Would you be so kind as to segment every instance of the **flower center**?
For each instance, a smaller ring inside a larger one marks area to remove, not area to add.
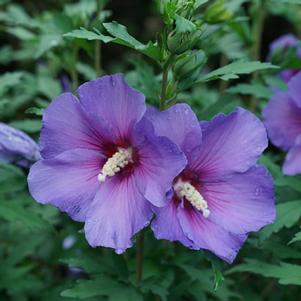
[[[194,206],[197,210],[202,211],[203,217],[208,218],[210,214],[210,210],[208,209],[208,205],[206,201],[196,188],[193,185],[186,181],[182,181],[180,178],[173,187],[177,195],[180,199],[185,198],[190,204]]]
[[[98,179],[100,182],[104,182],[107,176],[111,177],[115,175],[123,168],[129,164],[131,162],[133,162],[132,157],[132,148],[122,148],[120,147],[116,153],[106,161],[106,162],[103,166],[99,175],[98,174]]]

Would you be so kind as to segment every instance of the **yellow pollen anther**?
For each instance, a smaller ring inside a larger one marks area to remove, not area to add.
[[[184,198],[194,206],[197,210],[202,211],[203,217],[208,218],[210,214],[210,209],[209,211],[208,205],[206,201],[196,188],[188,182],[184,182],[180,180],[174,185],[174,189],[177,194],[179,198]]]
[[[126,166],[131,162],[132,162],[132,149],[130,148],[125,149],[123,148],[118,148],[118,150],[113,156],[109,158],[103,166],[99,175],[98,174],[98,179],[100,182],[104,182],[106,178],[106,177],[111,176],[109,177],[113,176]]]

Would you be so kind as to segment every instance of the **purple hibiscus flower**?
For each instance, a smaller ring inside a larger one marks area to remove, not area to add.
[[[188,161],[186,168],[174,179],[172,188],[167,195],[168,203],[164,208],[152,208],[157,215],[152,224],[152,229],[157,239],[165,239],[173,241],[179,241],[186,246],[193,249],[208,249],[224,260],[231,263],[250,231],[256,231],[265,225],[273,222],[275,214],[273,183],[270,173],[262,166],[256,165],[256,161],[268,144],[266,132],[262,123],[252,114],[240,108],[227,116],[221,114],[215,117],[212,121],[199,123],[195,115],[187,104],[178,104],[163,112],[150,111],[147,115],[154,125],[156,134],[167,136],[174,142],[178,144],[184,152]]]
[[[90,245],[112,247],[119,253],[132,246],[132,236],[148,224],[152,216],[151,204],[162,207],[166,202],[165,195],[170,188],[174,177],[183,169],[186,163],[185,157],[179,148],[167,138],[156,136],[152,125],[147,119],[143,118],[146,108],[144,96],[127,85],[120,73],[112,76],[105,76],[96,80],[87,82],[79,87],[77,91],[79,99],[70,93],[63,94],[56,98],[44,112],[40,143],[42,158],[31,169],[28,179],[30,192],[37,201],[44,204],[49,203],[57,207],[75,220],[85,222],[85,235]]]
[[[35,141],[28,136],[28,135],[21,131],[0,122],[0,161],[14,163],[22,167],[28,167],[36,161],[40,159],[39,148]]]
[[[300,43],[300,42],[297,37],[296,37],[292,34],[287,34],[278,38],[271,43],[270,48],[270,52],[269,57],[270,57],[277,51],[281,50],[285,52],[291,48],[297,48],[296,53],[296,57],[300,59],[301,59],[301,47],[297,47]],[[280,72],[280,77],[281,77],[283,81],[287,83],[294,75],[300,71],[300,69],[286,69]]]
[[[288,175],[293,175],[301,173],[301,72],[300,72],[288,82],[288,90],[285,92],[279,91],[273,95],[263,112],[264,121],[267,129],[269,137],[272,143],[283,150],[288,152],[286,159],[283,166],[283,172]]]

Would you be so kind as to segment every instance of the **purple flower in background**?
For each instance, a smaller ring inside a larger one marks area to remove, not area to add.
[[[45,111],[43,117],[43,124],[40,140],[42,159],[31,168],[28,180],[31,194],[39,202],[45,204],[52,204],[65,212],[75,220],[85,222],[85,236],[92,247],[100,246],[112,247],[119,253],[132,246],[131,237],[148,224],[152,216],[151,204],[158,206],[164,206],[166,201],[165,195],[172,185],[172,180],[184,167],[186,163],[185,157],[178,147],[167,138],[156,136],[152,125],[147,119],[143,118],[146,108],[144,96],[127,85],[120,73],[112,76],[105,76],[96,80],[87,82],[79,87],[77,91],[79,99],[70,93],[62,94],[53,101]]]
[[[15,163],[22,167],[28,167],[36,161],[40,159],[40,155],[38,146],[35,141],[31,139],[28,135],[21,131],[0,122],[0,162],[2,161],[6,162]]]
[[[150,111],[147,115],[154,125],[156,134],[166,136],[179,145],[186,155],[188,163],[185,169],[174,179],[172,190],[167,194],[168,204],[162,208],[152,208],[157,215],[152,224],[152,229],[157,239],[165,239],[173,241],[179,241],[186,246],[193,249],[205,249],[209,250],[231,264],[250,231],[256,231],[267,224],[272,223],[275,217],[273,182],[270,173],[262,166],[256,165],[256,161],[267,146],[267,136],[263,124],[252,114],[240,108],[227,116],[220,114],[210,121],[199,123],[195,115],[187,104],[178,104],[163,112]]]
[[[72,91],[72,87],[71,82],[67,75],[62,75],[60,78],[60,82],[62,90],[62,92],[70,92]]]
[[[267,128],[269,137],[272,143],[283,150],[288,152],[283,168],[283,172],[288,175],[293,175],[301,173],[301,72],[300,72],[288,82],[288,92],[277,92],[270,100],[263,112],[264,121]]]
[[[297,37],[292,34],[286,34],[274,40],[270,45],[270,54],[271,54],[277,50],[279,49],[284,50],[286,50],[292,47],[295,47],[298,43],[299,42]]]
[[[297,37],[296,37],[292,34],[287,34],[278,38],[271,43],[269,57],[270,57],[277,51],[281,51],[285,52],[289,50],[291,48],[297,48],[296,51],[296,58],[297,58],[301,59],[301,47],[297,47],[300,43],[300,42]],[[280,77],[281,77],[283,81],[287,83],[294,75],[300,71],[300,69],[286,69],[280,72]]]

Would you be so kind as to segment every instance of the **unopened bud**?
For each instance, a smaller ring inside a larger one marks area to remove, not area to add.
[[[180,33],[178,32],[173,32],[169,35],[167,43],[169,49],[171,53],[179,55],[190,49],[195,45],[198,40],[200,36],[200,32],[197,30],[193,32]]]
[[[205,15],[205,20],[209,23],[220,23],[228,20],[232,18],[233,13],[226,7],[225,2],[224,0],[218,0],[207,8]]]
[[[207,59],[206,55],[203,50],[200,50],[196,51],[191,51],[186,54],[178,61],[176,63],[174,67],[174,74],[175,78],[179,80],[190,77],[191,76],[197,72],[195,71],[200,70],[200,68],[206,63]]]

